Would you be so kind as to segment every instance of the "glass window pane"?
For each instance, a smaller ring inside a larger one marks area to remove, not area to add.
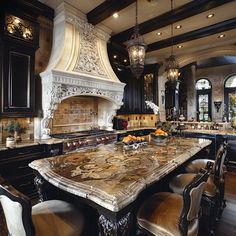
[[[209,81],[206,79],[199,79],[196,83],[196,90],[211,89],[211,85]]]
[[[228,102],[229,100],[228,104],[229,108],[228,106],[229,114],[229,121],[230,121],[232,117],[236,116],[236,91],[233,92],[229,93],[228,94]]]
[[[226,82],[225,85],[226,88],[234,88],[235,87],[236,89],[236,75],[229,77]]]
[[[209,98],[207,94],[202,94],[204,95],[199,95],[198,99],[199,115],[199,120],[202,121],[208,121],[209,117],[209,108],[208,110],[209,104]]]

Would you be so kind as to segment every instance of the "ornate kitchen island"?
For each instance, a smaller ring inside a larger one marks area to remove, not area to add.
[[[72,153],[65,155],[37,160],[30,163],[30,167],[36,170],[37,176],[35,181],[43,198],[42,186],[46,182],[62,190],[85,200],[85,203],[91,206],[97,210],[99,214],[99,225],[100,235],[133,235],[132,228],[134,203],[137,201],[140,193],[145,191],[153,184],[159,181],[210,144],[211,140],[189,138],[171,137],[162,143],[150,142],[132,146],[134,147],[125,146],[121,143],[116,143],[105,145],[100,145],[94,148]]]

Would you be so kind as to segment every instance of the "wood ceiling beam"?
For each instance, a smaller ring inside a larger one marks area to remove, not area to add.
[[[236,28],[236,17],[231,19],[202,28],[189,32],[173,37],[173,39],[174,45],[178,44],[197,39],[209,36],[215,34],[227,31]],[[168,38],[148,45],[147,52],[153,51],[167,47],[171,46],[172,44],[172,38]]]
[[[105,1],[94,9],[87,13],[87,16],[88,22],[94,25],[98,24],[99,23],[112,15],[113,13],[118,12],[124,8],[135,2],[135,0],[107,0]]]
[[[196,15],[214,8],[235,0],[217,0],[219,1],[211,0],[198,0],[196,1],[192,1],[184,5],[174,9],[173,11],[169,11],[161,15],[139,24],[139,31],[142,35],[153,31],[158,29],[169,25],[190,17]],[[117,43],[121,43],[128,40],[131,36],[133,33],[133,28],[130,28],[126,30],[117,34],[112,37],[111,36],[111,40],[117,42]]]

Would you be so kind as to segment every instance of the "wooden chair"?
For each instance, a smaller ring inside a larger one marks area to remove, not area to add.
[[[215,223],[220,217],[225,206],[224,193],[224,172],[223,167],[224,161],[227,151],[227,147],[223,142],[219,148],[217,152],[215,162],[213,163],[213,167],[211,173],[204,190],[203,195],[203,199],[202,204],[209,207],[209,211],[205,215],[209,215],[208,219],[209,219],[208,225],[209,233],[214,234]],[[193,173],[184,173],[176,176],[170,181],[169,186],[171,190],[175,193],[182,194],[186,185],[197,175]],[[205,212],[207,207],[204,207]]]
[[[197,236],[198,232],[199,224],[199,218],[200,204],[203,190],[209,174],[208,170],[201,170],[189,184],[185,188],[182,195],[174,193],[164,192],[157,193],[153,195],[142,204],[137,214],[137,235],[149,235],[182,236]]]
[[[2,206],[6,221],[9,235],[14,236],[77,236],[81,235],[83,229],[84,223],[84,219],[83,215],[80,210],[75,207],[71,204],[60,200],[52,200],[39,203],[32,207],[29,199],[10,185],[7,185],[1,177],[0,182],[0,201]]]

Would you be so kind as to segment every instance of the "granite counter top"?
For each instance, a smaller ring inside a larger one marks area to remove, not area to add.
[[[79,152],[34,161],[29,164],[30,167],[38,171],[42,177],[55,186],[63,190],[78,196],[89,199],[102,206],[114,212],[117,212],[137,198],[138,194],[148,186],[153,183],[159,180],[190,158],[202,149],[210,144],[211,140],[174,137],[172,137],[161,143],[150,142],[142,145],[137,149],[132,149],[128,150],[124,149],[124,144],[120,143],[116,143],[105,145],[100,145],[92,149],[83,150]]]
[[[45,144],[49,144],[47,145],[53,144],[60,143],[64,141],[62,139],[58,139],[52,138],[51,139],[43,140],[39,139],[29,140],[24,140],[20,142],[16,143],[10,147],[6,147],[6,143],[1,143],[0,146],[0,151],[4,151],[5,150],[19,148],[31,146]]]

